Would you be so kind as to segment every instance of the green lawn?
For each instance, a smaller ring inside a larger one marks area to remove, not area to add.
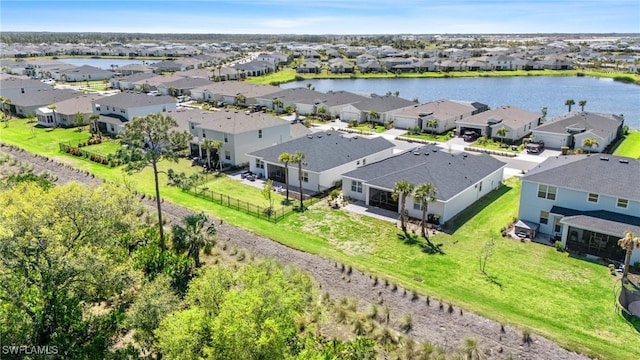
[[[405,137],[427,141],[440,142],[445,142],[451,139],[452,137],[450,133],[438,134],[431,134],[427,133],[415,134],[407,133],[401,136]]]
[[[510,144],[499,142],[501,141],[496,141],[492,139],[485,139],[481,138],[470,144],[470,146],[475,147],[501,151],[517,153],[523,150],[523,145],[519,144],[517,150],[513,151]]]
[[[615,155],[633,158],[636,159],[640,159],[640,131],[631,131],[625,138],[623,142],[616,148],[613,154]]]
[[[108,139],[103,141],[99,144],[89,145],[82,148],[83,149],[99,155],[106,156],[113,154],[122,147],[119,142],[115,140]]]
[[[640,347],[635,346],[639,333],[616,312],[613,291],[615,283],[606,267],[571,257],[548,246],[500,238],[499,230],[517,214],[520,184],[514,180],[481,201],[453,223],[451,234],[441,233],[431,238],[432,244],[440,244],[444,255],[424,253],[419,245],[424,240],[406,241],[398,236],[402,233],[390,223],[337,210],[328,209],[325,204],[319,203],[303,213],[293,213],[277,224],[258,220],[254,217],[187,194],[176,188],[166,186],[166,177],[161,176],[163,198],[174,203],[221,218],[230,223],[275,240],[285,245],[325,257],[377,275],[400,285],[448,302],[492,319],[531,330],[561,344],[567,348],[604,359],[640,359]],[[12,120],[8,129],[0,128],[0,141],[19,146],[29,151],[53,157],[112,181],[124,182],[148,194],[153,194],[153,180],[149,169],[132,176],[126,175],[118,168],[110,168],[58,152],[57,143],[61,141],[78,141],[81,134],[72,130],[58,129],[52,130],[36,129],[32,132],[24,120]],[[493,256],[485,268],[493,281],[479,272],[478,258],[484,245],[493,236],[496,241]],[[161,168],[191,173],[198,170],[187,161],[176,163],[161,162]],[[239,191],[234,187],[216,179],[211,189]],[[254,201],[265,203],[262,195]]]
[[[349,129],[354,130],[358,130],[366,132],[378,133],[382,133],[386,130],[384,126],[380,125],[375,125],[375,128],[372,128],[370,123],[363,123],[353,127],[349,127]]]
[[[206,175],[206,183],[198,187],[200,188],[207,187],[209,190],[257,205],[265,207],[269,205],[268,200],[264,197],[262,188],[241,184],[241,182],[228,176],[221,176],[217,177],[211,174]],[[272,191],[273,207],[280,207],[284,201],[285,197],[276,192]]]

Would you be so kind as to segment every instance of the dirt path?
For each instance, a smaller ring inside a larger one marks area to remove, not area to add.
[[[322,292],[328,292],[333,300],[337,300],[346,297],[359,299],[359,310],[366,311],[373,303],[391,307],[391,324],[398,330],[397,324],[406,313],[412,314],[413,327],[410,333],[417,341],[427,341],[444,347],[450,352],[460,348],[463,339],[470,337],[477,339],[481,347],[491,359],[505,359],[511,356],[515,359],[586,359],[589,358],[566,350],[555,343],[532,333],[530,345],[523,343],[523,331],[509,325],[502,328],[500,323],[484,318],[456,307],[450,314],[448,304],[444,302],[442,310],[437,299],[431,299],[428,306],[425,296],[420,295],[417,299],[413,299],[412,293],[401,288],[394,291],[391,286],[386,286],[382,280],[376,286],[370,277],[356,269],[346,277],[337,264],[321,257],[292,249],[271,240],[219,221],[217,225],[219,239],[228,239],[228,244],[252,253],[259,257],[271,257],[283,263],[294,265],[308,272],[319,284]],[[24,164],[32,164],[34,173],[38,174],[46,171],[55,176],[58,183],[63,184],[74,180],[88,185],[98,184],[102,181],[86,172],[72,168],[57,161],[0,144],[0,152],[6,153],[14,157]],[[182,207],[164,201],[163,210],[169,221],[178,221],[192,212]],[[143,203],[153,209],[156,204],[150,199],[143,199]]]

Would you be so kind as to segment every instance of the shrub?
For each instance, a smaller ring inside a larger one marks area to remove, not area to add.
[[[564,247],[561,241],[560,240],[556,240],[558,241],[555,241],[554,245],[557,251],[562,252],[564,251]]]
[[[408,333],[412,328],[412,318],[411,314],[408,313],[404,315],[400,322],[399,327],[406,333]]]
[[[616,269],[614,264],[609,264],[608,267],[609,270],[611,275],[615,275],[616,273]]]

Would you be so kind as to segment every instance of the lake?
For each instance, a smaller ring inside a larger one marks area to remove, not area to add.
[[[628,84],[607,79],[588,77],[571,77],[527,76],[521,77],[441,78],[373,79],[308,80],[286,83],[279,86],[283,88],[305,87],[309,83],[318,91],[322,92],[342,90],[362,94],[374,93],[383,95],[389,91],[399,91],[399,96],[410,100],[417,99],[422,103],[443,99],[474,101],[486,104],[493,108],[505,105],[510,105],[534,112],[540,112],[543,107],[548,108],[547,119],[551,119],[567,112],[568,108],[564,104],[567,99],[572,99],[576,102],[571,111],[581,110],[577,103],[581,100],[587,100],[584,111],[619,114],[624,115],[626,125],[633,129],[640,129],[640,85]]]
[[[150,64],[158,62],[157,60],[146,60],[124,59],[105,59],[101,58],[97,59],[91,58],[60,58],[56,60],[58,61],[76,66],[80,66],[87,65],[107,70],[112,70],[111,65],[123,66],[131,64],[143,64],[143,62],[146,64]]]

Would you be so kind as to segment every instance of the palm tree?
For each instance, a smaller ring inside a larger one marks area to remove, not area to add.
[[[637,237],[632,231],[628,231],[624,233],[624,237],[618,240],[618,245],[626,251],[625,261],[624,266],[622,278],[626,279],[628,272],[632,253],[634,249],[640,248],[640,237]]]
[[[54,124],[57,124],[56,116],[56,112],[57,106],[53,104],[52,104],[48,106],[48,109],[52,110],[53,116],[53,120]]]
[[[568,112],[571,112],[571,109],[572,105],[575,105],[575,101],[572,99],[567,99],[565,102],[565,106],[568,106]]]
[[[241,94],[237,94],[235,98],[234,99],[235,105],[239,106],[241,105],[245,105],[246,98],[245,96]]]
[[[283,163],[284,167],[285,178],[286,198],[286,202],[288,205],[289,201],[289,193],[288,172],[288,167],[289,163],[292,159],[292,154],[286,152],[279,155],[278,160],[279,162]]]
[[[303,196],[303,190],[302,186],[303,178],[302,166],[305,158],[305,154],[304,153],[300,151],[295,151],[297,152],[290,156],[290,161],[298,164],[298,169],[299,173],[298,176],[299,180],[300,206],[300,211],[304,211]]]
[[[587,103],[587,101],[585,100],[580,100],[578,103],[581,108],[581,111],[584,112],[584,107]]]
[[[546,121],[546,117],[548,113],[548,109],[547,107],[543,107],[541,110],[542,118],[545,122]]]
[[[510,130],[503,126],[496,131],[496,135],[500,137],[501,139],[501,143],[504,139],[504,138],[509,131]]]
[[[435,133],[438,126],[438,121],[436,118],[432,118],[427,121],[426,126],[429,128],[433,128],[432,133]]]
[[[281,111],[282,105],[283,107],[283,102],[281,99],[277,98],[275,99],[274,99],[272,103],[273,105],[273,110],[278,112]]]
[[[594,136],[589,138],[585,138],[583,141],[583,147],[588,147],[589,149],[589,153],[594,146],[598,148],[599,144]]]
[[[92,114],[91,116],[90,114],[89,120],[91,121],[94,133],[97,134],[99,134],[98,123],[100,116],[99,114]]]
[[[412,193],[416,185],[412,184],[405,180],[400,180],[394,184],[392,195],[393,200],[400,200],[400,211],[401,225],[402,231],[406,233],[406,209],[405,211],[406,203],[406,199],[408,195]]]
[[[168,95],[173,96],[177,96],[177,90],[174,86],[170,86],[168,89]]]
[[[212,248],[215,244],[216,227],[211,223],[205,230],[205,226],[208,220],[204,213],[187,215],[183,220],[184,226],[177,225],[173,225],[172,230],[172,238],[174,250],[178,253],[187,252],[189,256],[194,260],[195,267],[200,267],[200,250],[203,249],[206,254],[210,254]]]
[[[367,112],[368,119],[372,122],[371,123],[372,127],[374,127],[374,121],[375,119],[379,119],[380,115],[377,111],[373,110],[371,110]]]
[[[422,214],[421,222],[422,236],[428,238],[426,230],[426,217],[428,209],[428,203],[434,201],[437,191],[436,187],[432,183],[428,182],[417,186],[413,194],[414,201],[421,204]]]
[[[209,139],[205,139],[200,145],[201,149],[206,151],[207,159],[207,168],[210,169],[212,168],[211,163],[211,149],[215,148],[214,143],[214,141]]]
[[[213,142],[213,146],[216,150],[218,155],[218,165],[219,171],[222,171],[222,157],[221,150],[224,145],[224,144],[222,141],[218,140],[214,140]]]

